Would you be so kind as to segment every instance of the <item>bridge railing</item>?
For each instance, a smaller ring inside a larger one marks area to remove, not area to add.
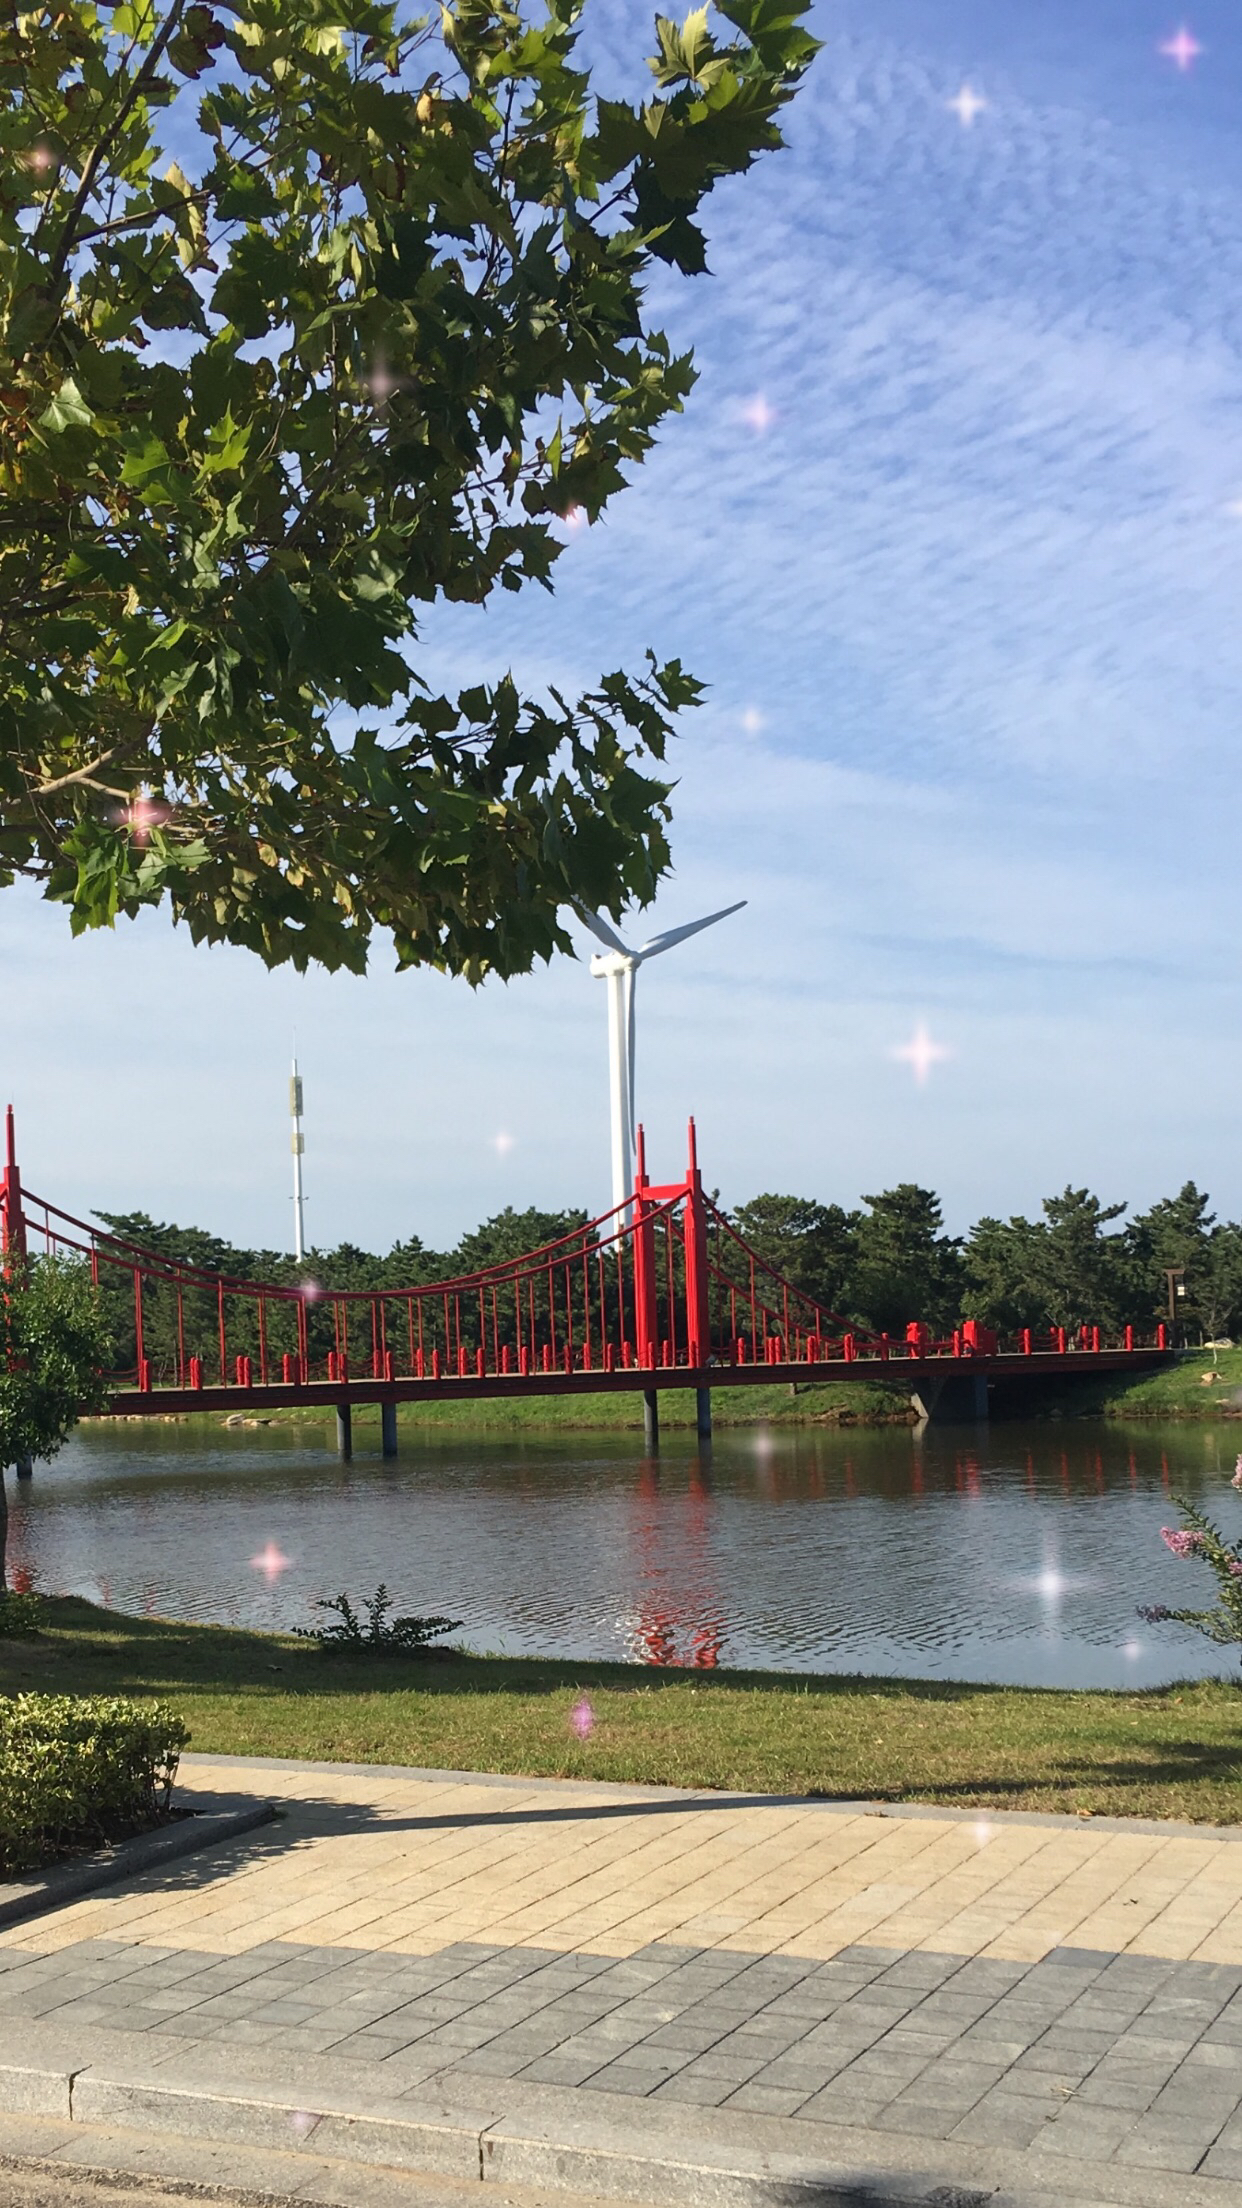
[[[535,1379],[554,1374],[802,1366],[819,1368],[1006,1355],[1030,1358],[1166,1345],[1165,1333],[1105,1335],[1097,1328],[1030,1330],[1004,1340],[973,1319],[942,1336],[913,1321],[900,1338],[859,1328],[811,1298],[753,1250],[703,1190],[691,1121],[685,1178],[657,1188],[648,1179],[641,1129],[634,1196],[535,1250],[441,1282],[340,1288],[312,1281],[264,1282],[228,1277],[84,1221],[21,1187],[9,1111],[6,1170],[0,1183],[0,1236],[5,1251],[24,1255],[32,1244],[88,1262],[123,1351],[114,1379],[143,1391],[167,1384],[186,1390],[368,1381]]]

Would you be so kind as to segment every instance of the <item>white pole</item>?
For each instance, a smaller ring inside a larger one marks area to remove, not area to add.
[[[290,1105],[292,1128],[294,1231],[295,1257],[300,1261],[304,1256],[304,1202],[302,1168],[305,1140],[301,1125],[303,1106],[303,1089],[296,1058],[293,1059],[290,1086]]]
[[[612,1201],[614,1205],[629,1204],[633,1183],[633,1132],[630,1122],[631,1075],[629,1041],[629,994],[633,984],[633,976],[626,962],[613,958],[606,965],[609,1023],[610,1118],[612,1174]],[[616,1221],[619,1226],[628,1218],[628,1210]]]

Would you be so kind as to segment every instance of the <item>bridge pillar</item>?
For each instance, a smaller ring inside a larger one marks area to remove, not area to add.
[[[29,1456],[16,1459],[15,1470],[18,1479],[29,1479],[33,1477],[33,1461]]]
[[[336,1414],[337,1453],[342,1460],[347,1461],[352,1458],[352,1406],[348,1403],[337,1405]]]
[[[696,1429],[699,1439],[710,1439],[712,1434],[711,1388],[698,1388],[696,1392]]]
[[[395,1402],[384,1402],[381,1406],[381,1420],[382,1454],[385,1458],[395,1458],[398,1453],[397,1406]]]
[[[988,1384],[985,1375],[958,1371],[929,1380],[921,1380],[917,1388],[911,1391],[910,1401],[920,1421],[941,1424],[961,1423],[971,1420],[989,1420]]]
[[[658,1394],[655,1389],[648,1389],[643,1392],[644,1416],[644,1442],[647,1453],[651,1454],[659,1449],[659,1427]]]

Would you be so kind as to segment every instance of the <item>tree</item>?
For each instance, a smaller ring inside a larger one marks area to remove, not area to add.
[[[830,1314],[848,1306],[852,1271],[856,1262],[857,1213],[847,1213],[842,1207],[791,1196],[763,1194],[735,1209],[731,1224],[755,1253]]]
[[[81,1412],[97,1408],[103,1398],[103,1369],[108,1353],[107,1326],[86,1266],[76,1261],[44,1257],[23,1266],[10,1256],[0,1299],[0,1589],[4,1588],[8,1514],[3,1472],[6,1466],[55,1455],[73,1429]]]
[[[860,1218],[857,1230],[858,1263],[853,1286],[858,1315],[866,1324],[883,1331],[898,1332],[911,1320],[924,1320],[937,1332],[950,1327],[961,1313],[962,1271],[959,1240],[944,1235],[940,1202],[933,1192],[905,1182],[888,1191],[862,1198],[868,1209]]]
[[[1218,1223],[1209,1209],[1209,1198],[1189,1180],[1176,1197],[1160,1201],[1128,1223],[1125,1241],[1136,1318],[1145,1325],[1168,1312],[1168,1268],[1181,1269],[1185,1296],[1178,1301],[1178,1323],[1212,1337],[1232,1329],[1242,1308],[1242,1231],[1230,1224]]]
[[[1046,1233],[1045,1226],[1014,1215],[1007,1222],[987,1215],[975,1223],[963,1253],[966,1284],[962,1306],[964,1313],[1005,1332],[1047,1324],[1044,1304],[1046,1285],[1039,1258],[1041,1239]]]
[[[588,1225],[588,1213],[576,1209],[548,1212],[532,1207],[520,1212],[509,1205],[462,1237],[448,1263],[453,1274],[474,1274],[522,1257],[538,1249],[580,1233]]]
[[[1031,1245],[1034,1261],[1031,1279],[1047,1323],[1072,1330],[1085,1323],[1115,1326],[1122,1322],[1127,1300],[1124,1237],[1104,1234],[1104,1228],[1126,1211],[1124,1202],[1107,1206],[1087,1190],[1067,1187],[1061,1195],[1043,1200],[1045,1223]]]
[[[658,17],[653,96],[638,104],[596,97],[575,58],[582,0],[553,0],[528,18],[507,0],[456,0],[431,22],[391,0],[152,0],[44,0],[0,22],[0,876],[33,876],[83,930],[165,897],[196,940],[231,940],[276,963],[364,969],[374,928],[391,929],[400,965],[422,960],[469,978],[518,972],[569,943],[557,909],[649,899],[667,864],[668,785],[658,771],[676,715],[701,693],[677,661],[605,676],[581,698],[523,698],[510,678],[437,697],[419,677],[415,653],[426,608],[549,582],[566,514],[596,519],[695,380],[644,314],[643,285],[658,261],[693,275],[706,267],[698,210],[715,183],[782,142],[777,121],[815,50],[797,0],[720,0],[735,35],[718,42],[700,9],[681,28]]]

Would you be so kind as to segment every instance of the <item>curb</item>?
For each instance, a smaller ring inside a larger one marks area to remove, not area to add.
[[[112,2076],[105,2067],[57,2065],[41,2069],[0,2065],[0,2113],[55,2117],[88,2127],[112,2127],[144,2136],[304,2155],[316,2169],[335,2163],[533,2191],[564,2192],[658,2208],[1237,2208],[1239,2189],[1232,2181],[976,2146],[768,2118],[703,2121],[704,2112],[652,2103],[600,2111],[614,2096],[594,2095],[589,2113],[573,2109],[570,2089],[545,2089],[497,2095],[449,2101],[382,2100],[367,2108],[320,2087],[299,2104],[290,2093],[214,2092],[160,2078],[157,2064],[144,2076]]]
[[[248,1797],[182,1793],[175,1798],[175,1807],[190,1812],[175,1824],[134,1837],[78,1862],[54,1865],[29,1879],[0,1884],[0,1929],[41,1914],[91,1893],[235,1837],[273,1820],[279,1814],[276,1804]]]

